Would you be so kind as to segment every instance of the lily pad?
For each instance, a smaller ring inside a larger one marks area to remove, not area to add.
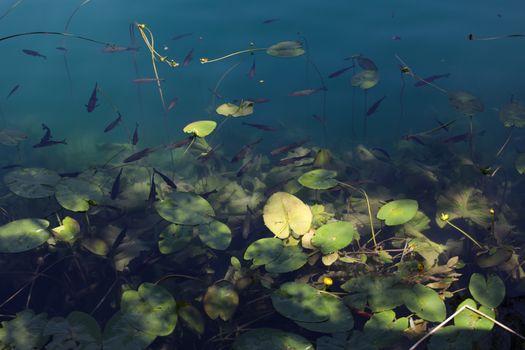
[[[514,253],[512,249],[505,247],[497,247],[492,249],[486,253],[477,256],[476,261],[478,265],[482,268],[489,268],[498,266],[503,264],[510,260]]]
[[[493,322],[479,315],[474,312],[467,309],[465,309],[460,313],[454,317],[454,322],[455,326],[465,329],[476,331],[489,331],[493,328],[494,324]],[[461,303],[457,308],[457,311],[464,306],[467,305],[475,309],[478,309],[475,301],[469,298]],[[479,310],[488,316],[495,318],[496,316],[494,310],[485,306],[481,306]]]
[[[480,99],[466,92],[460,91],[455,92],[449,92],[448,95],[450,105],[466,116],[473,116],[478,113],[484,110],[483,104]]]
[[[406,223],[410,221],[417,213],[418,209],[418,205],[417,201],[409,199],[401,199],[389,202],[381,207],[377,214],[377,218],[385,221],[386,226],[392,226],[401,225]]]
[[[49,225],[48,221],[40,219],[22,219],[11,222],[0,227],[0,253],[17,253],[27,251],[35,248],[46,242],[50,235],[47,229]]]
[[[231,319],[237,308],[239,303],[239,297],[232,284],[228,282],[222,282],[222,283],[213,285],[208,288],[204,296],[203,301],[204,309],[207,315],[212,319],[220,318],[225,321],[227,321]]]
[[[253,114],[254,108],[254,104],[252,101],[244,100],[238,105],[231,103],[226,103],[221,105],[216,109],[216,113],[228,117],[242,117],[247,116]]]
[[[9,189],[10,190],[17,195],[24,198],[43,198],[51,196],[55,193],[55,187],[61,178],[56,172],[42,168],[20,168],[7,173],[4,177],[4,182]]]
[[[522,153],[518,155],[515,161],[515,167],[517,172],[522,175],[525,174],[525,153]]]
[[[154,206],[158,214],[167,221],[181,225],[196,225],[209,223],[214,220],[215,213],[208,201],[198,195],[187,192],[171,192],[162,200],[156,202]]]
[[[298,182],[305,187],[316,190],[324,190],[329,189],[335,187],[338,183],[335,177],[337,176],[337,172],[335,171],[323,169],[316,169],[308,172],[299,177]]]
[[[359,235],[353,223],[343,221],[339,221],[326,224],[317,229],[311,241],[312,245],[319,248],[323,254],[328,254],[344,248],[350,244],[355,239],[359,239]]]
[[[16,146],[27,139],[27,135],[21,131],[12,129],[0,129],[0,144],[7,146]]]
[[[424,320],[432,322],[442,322],[446,316],[446,308],[444,302],[434,290],[420,284],[415,284],[411,290],[407,292],[404,298],[404,302],[408,309]]]
[[[266,51],[266,53],[272,56],[279,57],[295,57],[303,55],[305,52],[305,50],[302,43],[298,41],[284,41],[273,45],[269,47]]]
[[[407,286],[402,284],[398,277],[392,276],[367,276],[366,275],[352,278],[343,284],[341,288],[350,293],[351,300],[345,297],[345,303],[352,302],[348,304],[354,307],[363,308],[363,304],[367,301],[372,311],[379,312],[393,309],[403,304],[405,295],[407,291]]]
[[[101,188],[97,185],[87,180],[76,178],[63,178],[57,183],[55,196],[59,204],[65,209],[75,212],[84,212],[90,209],[90,202],[101,202],[103,195]]]
[[[53,235],[59,240],[72,244],[77,240],[80,232],[80,226],[78,222],[74,219],[68,216],[62,220],[62,225],[54,228],[52,230]]]
[[[296,334],[285,332],[281,330],[268,328],[261,328],[259,329],[251,330],[237,337],[233,345],[233,350],[267,350],[271,349],[278,350],[313,350],[313,345],[306,339]]]
[[[199,237],[202,242],[209,247],[213,249],[219,250],[223,250],[227,249],[230,244],[232,237],[230,228],[225,224],[219,221],[215,220],[207,224],[203,224],[199,225]]]
[[[379,81],[379,74],[377,70],[364,70],[359,72],[352,76],[351,81],[352,86],[362,88],[360,89],[366,90],[371,88],[375,86]]]
[[[36,315],[32,310],[28,309],[16,314],[16,318],[9,321],[5,321],[1,322],[0,333],[0,344],[3,349],[42,349],[49,338],[43,334],[44,329],[48,321],[46,313],[43,313]]]
[[[178,308],[178,315],[184,324],[190,329],[198,335],[202,335],[204,333],[205,323],[204,319],[201,313],[197,308],[190,304],[184,304]]]
[[[192,134],[198,137],[203,137],[207,136],[212,133],[215,129],[217,125],[218,124],[214,121],[210,120],[200,120],[202,121],[197,121],[190,123],[183,128],[183,132],[190,134]]]
[[[150,283],[142,283],[137,290],[127,290],[122,294],[121,309],[127,322],[136,329],[157,336],[166,336],[172,333],[175,328],[177,321],[176,304],[174,298],[166,289],[161,286]]]
[[[68,349],[74,344],[74,348],[79,350],[100,349],[102,345],[102,339],[101,330],[96,320],[88,314],[82,312],[74,311],[65,318],[59,317],[52,318],[47,324],[44,331],[44,336],[51,336],[52,340],[46,345],[46,349]]]
[[[512,102],[503,106],[500,110],[499,115],[500,119],[505,127],[514,127],[521,128],[525,126],[525,105],[520,102]]]
[[[192,228],[188,226],[179,225],[175,224],[169,224],[160,234],[158,244],[160,252],[163,254],[169,254],[177,252],[183,250],[190,242],[192,238]]]
[[[264,238],[256,241],[251,244],[248,247],[245,252],[244,257],[245,260],[253,260],[253,266],[259,266],[264,265],[273,261],[277,259],[281,254],[284,248],[282,241],[278,239],[274,238]]]
[[[145,349],[154,341],[157,336],[135,328],[130,324],[122,311],[117,311],[111,318],[106,325],[103,335],[103,350],[119,350],[123,349],[130,350],[141,350]]]
[[[83,239],[82,242],[82,246],[93,254],[101,256],[106,256],[109,252],[110,248],[108,244],[103,240],[95,237],[96,238],[91,238]]]
[[[313,216],[310,208],[295,196],[285,192],[275,192],[268,200],[263,210],[263,217],[266,227],[279,238],[286,239],[292,231],[297,235],[304,235],[310,228]]]
[[[505,284],[498,275],[492,273],[488,275],[486,280],[484,276],[478,273],[473,273],[470,279],[469,286],[470,292],[476,301],[489,308],[495,308],[501,304],[505,296]]]
[[[285,273],[297,270],[306,264],[308,256],[299,246],[285,246],[280,254],[276,259],[271,261],[264,266],[266,270],[271,273]]]

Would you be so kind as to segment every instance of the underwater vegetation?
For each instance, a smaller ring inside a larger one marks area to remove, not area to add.
[[[247,79],[257,78],[256,57],[301,61],[316,74],[317,85],[282,93],[289,99],[319,98],[322,112],[311,117],[323,141],[290,136],[291,124],[251,122],[260,105],[271,101],[266,98],[226,96],[221,85],[244,61],[228,66],[212,89],[206,117],[179,124],[174,132],[167,114],[178,107],[179,97],[167,98],[164,74],[191,65],[196,52],[191,48],[180,64],[161,49],[153,29],[139,21],[129,25],[131,46],[122,46],[68,31],[74,15],[91,0],[84,0],[71,14],[63,31],[32,31],[0,37],[0,44],[24,37],[59,37],[70,89],[72,85],[65,39],[99,45],[105,54],[147,55],[151,76],[137,75],[133,82],[140,89],[154,88],[156,102],[162,107],[164,130],[153,145],[143,141],[143,123],[132,122],[113,101],[103,84],[89,82],[83,113],[96,113],[100,105],[110,106],[113,113],[99,133],[113,133],[124,128],[128,142],[97,145],[98,158],[75,171],[27,158],[21,150],[27,142],[32,152],[67,148],[77,140],[41,121],[36,139],[21,127],[1,125],[0,148],[9,150],[16,163],[2,161],[0,195],[0,349],[92,349],[227,349],[242,350],[521,349],[525,343],[525,278],[524,263],[525,155],[519,146],[525,121],[525,105],[512,97],[497,109],[498,118],[507,133],[503,144],[487,154],[479,150],[487,129],[478,131],[476,117],[486,109],[481,99],[469,91],[444,89],[450,72],[421,77],[399,54],[391,58],[401,81],[398,141],[386,150],[369,141],[374,131],[368,124],[394,96],[383,92],[369,102],[370,92],[379,87],[386,70],[361,53],[346,57],[346,66],[325,75],[312,59],[306,38],[302,34],[260,47],[251,46],[214,58],[202,57],[196,62],[205,68],[218,62],[249,57]],[[451,114],[448,121],[436,120],[435,127],[418,132],[405,124],[403,92],[408,87],[426,89],[444,97]],[[351,147],[340,149],[331,146],[326,107],[330,79],[349,77],[348,94],[352,104]],[[470,34],[466,42],[521,38],[521,33],[483,38]],[[24,90],[19,83],[6,90],[10,104]],[[248,139],[222,137],[226,130],[240,128]],[[47,56],[33,49],[22,49],[32,59],[47,60]],[[17,0],[0,17],[0,21],[23,1]],[[194,35],[188,31],[171,37],[178,41]],[[274,18],[261,22],[267,26],[279,20]]]

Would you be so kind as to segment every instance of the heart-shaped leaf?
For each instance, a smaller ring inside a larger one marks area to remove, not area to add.
[[[470,292],[475,299],[477,301],[483,305],[490,308],[496,308],[503,300],[505,296],[505,285],[501,278],[495,274],[491,273],[486,278],[482,275],[478,273],[473,273],[470,279],[469,286]]]

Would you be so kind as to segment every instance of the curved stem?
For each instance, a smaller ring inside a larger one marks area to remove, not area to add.
[[[444,220],[445,222],[457,230],[469,239],[480,248],[483,249],[483,246],[472,237],[466,232],[448,220]]]
[[[259,51],[264,51],[268,49],[266,48],[254,48],[252,49],[248,49],[235,52],[218,58],[214,59],[201,58],[200,60],[201,64],[204,64],[216,62],[227,58],[245,53],[247,53]]]

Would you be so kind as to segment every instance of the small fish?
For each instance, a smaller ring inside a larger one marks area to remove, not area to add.
[[[248,73],[248,77],[251,79],[253,79],[256,75],[256,64],[255,59],[254,57],[252,65]]]
[[[121,168],[113,183],[110,195],[111,200],[115,200],[118,196],[120,192],[120,183],[121,177],[123,170],[123,168]]]
[[[219,148],[221,148],[223,144],[221,143],[210,149],[206,152],[202,153],[197,159],[202,162],[205,162],[211,158]]]
[[[172,38],[172,40],[179,40],[186,37],[190,36],[194,33],[184,33],[177,35]]]
[[[267,24],[272,23],[279,20],[278,18],[270,18],[272,19],[267,19],[262,22],[263,24]]]
[[[132,138],[132,145],[137,145],[137,144],[139,141],[138,129],[139,125],[137,122],[136,125]]]
[[[19,84],[18,84],[14,86],[10,91],[6,98],[7,99],[16,91],[17,91],[20,86]]]
[[[224,97],[217,92],[218,91],[213,90],[210,88],[207,89],[212,93],[212,96],[213,94],[216,98],[220,99],[224,99]]]
[[[63,52],[67,52],[67,48],[63,47],[56,47],[56,50],[63,51]]]
[[[390,162],[391,158],[388,152],[385,150],[381,148],[377,148],[378,147],[370,149],[374,152],[377,159],[386,162]],[[383,156],[378,156],[377,153],[381,154]]]
[[[147,202],[148,203],[148,207],[151,207],[157,199],[156,184],[155,186],[154,175],[156,174],[153,174],[151,178],[151,181],[149,194]]]
[[[169,111],[174,108],[177,102],[178,102],[178,98],[176,97],[174,97],[170,102],[167,108],[167,111]]]
[[[354,65],[350,65],[352,66],[345,67],[338,70],[330,74],[328,77],[330,79],[337,77],[341,75],[350,69],[351,69],[355,66]]]
[[[414,135],[406,135],[401,138],[408,141],[413,141],[421,145],[425,145],[425,143],[418,137]]]
[[[434,75],[421,79],[414,83],[414,86],[419,87],[427,85],[438,79],[439,79],[451,76],[450,75],[450,73],[445,73],[447,74],[442,74]]]
[[[36,51],[28,49],[23,49],[22,52],[30,56],[36,57],[40,57],[42,58],[47,59],[47,57]]]
[[[111,247],[106,255],[110,259],[114,257],[117,252],[117,249],[123,241],[126,235],[128,228],[129,227],[125,226],[124,227],[121,231],[117,236],[117,237],[114,241]]]
[[[121,122],[122,118],[121,114],[117,110],[118,117],[109,124],[108,124],[104,130],[104,133],[106,133],[112,130]]]
[[[328,90],[324,87],[319,87],[321,88],[312,88],[296,91],[290,93],[289,96],[308,96],[320,91],[324,91]]]
[[[303,140],[305,141],[296,142],[277,148],[271,151],[270,154],[274,156],[276,155],[285,153],[291,150],[299,147],[303,145],[308,140]]]
[[[446,124],[440,121],[439,119],[435,118],[433,119],[439,124],[441,128],[439,129],[443,129],[448,132],[450,130],[449,127],[451,123],[451,122],[446,123]]]
[[[236,174],[236,177],[242,177],[245,173],[251,169],[255,162],[255,160],[259,158],[260,156],[261,155],[256,155],[258,156],[253,157],[249,160],[240,168]]]
[[[378,108],[383,100],[386,98],[386,95],[384,96],[378,100],[367,110],[366,115],[366,116],[370,116],[375,113]]]
[[[133,162],[141,159],[156,151],[156,149],[149,148],[145,148],[131,155],[125,159],[124,160],[123,162],[126,163]]]
[[[132,80],[133,83],[138,84],[153,83],[157,81],[157,79],[153,77],[146,77],[144,78],[139,78]],[[163,78],[159,78],[159,81],[165,81],[165,79]]]
[[[183,67],[189,65],[191,62],[193,58],[193,56],[194,48],[192,48],[185,57],[182,65]]]
[[[313,114],[312,117],[313,118],[322,124],[324,124],[324,122],[323,118],[317,115],[318,114]]]
[[[59,173],[59,176],[62,177],[75,178],[79,176],[82,172],[78,171],[74,171],[76,172]]]
[[[98,105],[97,104],[98,99],[97,98],[97,93],[98,83],[96,83],[94,88],[89,99],[87,104],[85,105],[88,113],[92,112]]]
[[[214,189],[212,190],[198,195],[206,199],[211,195],[216,193],[219,191],[216,189]]]
[[[289,165],[306,158],[311,157],[310,152],[305,155],[301,156],[286,158],[282,159],[277,162],[276,166],[284,166]]]
[[[51,140],[52,138],[51,131],[49,127],[45,124],[42,124],[42,128],[45,132],[44,136],[41,138],[41,142],[45,142]]]
[[[7,164],[9,165],[2,166],[1,169],[5,170],[10,169],[21,167],[23,166],[20,164]]]
[[[240,151],[232,158],[230,162],[233,163],[237,162],[245,158],[248,153],[252,150],[255,145],[259,144],[262,140],[262,138],[260,138],[255,141],[242,147]]]
[[[271,101],[269,98],[248,98],[246,99],[256,104],[258,104],[267,103]]]
[[[34,145],[33,144],[33,148],[39,148],[51,146],[59,144],[67,144],[66,140],[64,139],[65,140],[55,141],[52,140],[42,141]]]
[[[444,140],[443,142],[446,143],[457,143],[471,139],[475,136],[483,136],[486,130],[482,130],[482,131],[475,133],[472,134],[469,132],[453,136]]]
[[[259,129],[265,131],[275,131],[278,130],[268,125],[262,124],[250,123],[246,122],[242,122],[242,124],[248,126]]]
[[[167,146],[166,145],[166,149],[174,149],[182,147],[188,145],[193,139],[193,137],[189,137],[182,140],[176,142]]]
[[[167,176],[163,174],[154,168],[154,173],[160,176],[168,186],[174,189],[177,189],[177,185]]]
[[[113,45],[106,45],[102,50],[102,52],[107,53],[120,53],[130,51],[139,51],[139,48],[137,47],[124,47]]]
[[[391,40],[392,40],[396,41],[401,40],[401,37],[397,35],[393,35],[391,38]]]

